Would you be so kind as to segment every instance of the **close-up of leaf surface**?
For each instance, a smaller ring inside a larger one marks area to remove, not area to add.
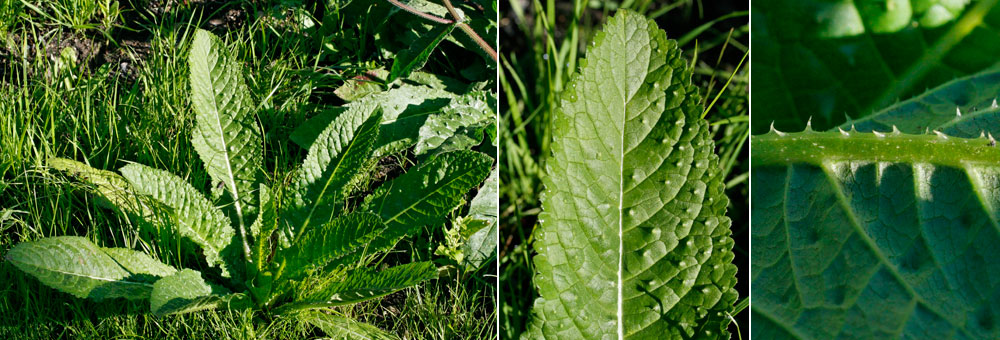
[[[539,227],[534,232],[534,283],[539,295],[532,310],[533,318],[524,339],[598,339],[729,338],[727,327],[736,297],[730,219],[724,215],[728,202],[708,126],[701,116],[704,109],[698,87],[691,83],[692,70],[677,45],[652,20],[623,9],[608,20],[594,38],[577,74],[572,77],[553,116],[552,158],[547,162]]]

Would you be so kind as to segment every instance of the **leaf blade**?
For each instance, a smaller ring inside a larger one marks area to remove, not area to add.
[[[371,195],[366,198],[365,206],[367,210],[381,217],[386,226],[387,232],[373,239],[374,244],[383,245],[389,243],[393,244],[400,238],[422,226],[440,223],[446,214],[457,207],[466,193],[485,179],[493,160],[484,154],[472,151],[457,151],[443,154],[396,178],[383,184]]]
[[[692,72],[678,49],[652,21],[630,11],[619,11],[596,36],[578,74],[574,75],[553,118],[552,158],[548,161],[542,205],[541,228],[535,230],[535,285],[539,292],[527,338],[646,338],[727,337],[724,313],[732,309],[736,298],[732,245],[725,209],[727,202],[706,122],[701,117],[700,97],[690,79]]]
[[[122,267],[115,259],[124,259],[121,255],[113,257],[85,238],[73,236],[62,236],[46,238],[31,242],[22,242],[10,250],[6,256],[7,260],[24,272],[32,275],[48,286],[81,298],[91,298],[98,301],[111,298],[124,298],[135,300],[148,298],[154,285],[145,278],[137,278],[134,274],[145,274],[156,277],[168,270],[158,266],[131,266],[127,269]],[[138,252],[126,253],[124,249],[122,253],[133,258],[128,263],[141,262],[147,264],[157,262]]]
[[[366,213],[352,213],[337,218],[329,222],[305,232],[299,240],[288,248],[281,249],[276,257],[282,261],[281,267],[286,269],[281,277],[287,280],[299,279],[311,271],[322,268],[330,262],[357,251],[382,231],[384,227],[380,218],[374,214]]]
[[[443,40],[448,37],[456,25],[453,24],[435,26],[431,31],[423,35],[418,39],[407,49],[400,52],[394,60],[388,77],[385,83],[390,83],[395,79],[408,77],[412,71],[419,69],[426,63],[430,55]]]
[[[171,209],[171,216],[176,224],[178,234],[188,238],[201,247],[207,261],[211,265],[221,267],[225,276],[231,270],[239,270],[239,260],[225,255],[233,252],[235,232],[230,224],[230,220],[202,194],[184,180],[169,172],[149,167],[136,163],[126,165],[120,170],[124,177],[129,181],[136,192],[150,197]]]
[[[374,143],[377,139],[382,114],[377,104],[371,103],[364,103],[353,106],[342,112],[327,125],[311,145],[296,182],[292,190],[294,202],[292,208],[286,210],[285,215],[291,220],[285,233],[291,240],[309,228],[310,224],[321,224],[330,221],[335,212],[335,205],[344,199],[348,183],[360,173],[360,169],[371,156]]]
[[[297,314],[297,318],[307,322],[321,329],[326,335],[335,339],[389,340],[395,340],[399,338],[372,325],[344,317],[335,315],[327,314],[320,311],[306,311],[301,313]]]
[[[308,305],[338,306],[356,303],[381,297],[405,288],[413,286],[436,277],[437,271],[432,262],[417,262],[396,266],[380,271],[364,268],[348,272],[347,276],[341,281],[331,282],[313,291],[304,297],[297,299],[297,303]],[[295,308],[294,303],[288,308]]]
[[[232,200],[240,235],[242,239],[245,256],[249,256],[249,247],[247,243],[245,226],[251,223],[250,218],[255,211],[254,191],[259,182],[263,166],[262,149],[263,141],[252,112],[253,108],[249,91],[244,82],[242,69],[219,38],[207,31],[197,29],[189,56],[191,96],[196,122],[192,143],[213,181],[222,184]]]
[[[243,294],[231,294],[224,288],[206,283],[199,272],[189,269],[184,269],[155,283],[150,298],[151,311],[155,314],[160,315],[179,314],[223,307],[236,308],[244,308],[248,306],[248,302]]]

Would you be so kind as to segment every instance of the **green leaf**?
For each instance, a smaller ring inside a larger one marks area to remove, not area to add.
[[[141,198],[133,194],[130,184],[121,176],[111,171],[96,169],[78,161],[54,157],[48,159],[46,163],[50,168],[60,170],[80,179],[89,184],[94,186],[94,192],[110,207],[128,215],[149,219],[153,218],[153,211],[145,205]]]
[[[170,274],[174,269],[156,261],[141,253],[125,249],[103,249],[95,245],[85,238],[72,236],[45,238],[31,242],[23,242],[12,248],[6,255],[7,260],[19,269],[35,277],[48,286],[81,298],[91,298],[98,301],[111,298],[126,298],[132,300],[149,298],[156,278]]]
[[[944,339],[948,338],[987,339],[1000,338],[1000,312],[995,303],[1000,294],[995,278],[1000,269],[995,257],[1000,240],[1000,166],[1000,148],[991,147],[988,138],[970,139],[929,135],[817,132],[773,133],[751,137],[751,223],[752,227],[751,272],[751,318],[755,338],[778,339]]]
[[[224,288],[206,283],[199,272],[189,269],[184,269],[155,283],[150,298],[151,310],[154,314],[162,315],[186,313],[210,309],[224,308],[235,309],[246,308],[250,305],[244,294],[231,294]]]
[[[323,267],[330,262],[354,252],[363,250],[366,244],[381,232],[385,228],[378,216],[368,213],[352,213],[337,218],[327,223],[305,231],[297,241],[288,248],[280,250],[276,258],[283,270],[281,277],[287,280],[301,278],[310,272]]]
[[[496,255],[499,237],[498,215],[499,207],[498,167],[493,169],[476,196],[470,203],[468,218],[484,221],[486,225],[468,237],[462,248],[465,264],[471,268],[478,269]]]
[[[251,227],[255,235],[255,239],[254,250],[252,260],[255,263],[257,271],[263,270],[272,250],[270,239],[279,226],[279,215],[277,211],[277,203],[282,199],[278,196],[281,192],[274,192],[265,185],[260,185],[259,196],[261,201],[260,210],[257,219]]]
[[[380,271],[375,271],[368,268],[362,268],[348,273],[342,281],[329,282],[313,290],[304,297],[296,299],[296,303],[289,304],[288,308],[294,309],[307,307],[311,308],[352,304],[381,297],[402,289],[413,286],[436,277],[437,271],[432,262],[417,262],[396,266]]]
[[[370,211],[380,216],[388,230],[374,239],[373,244],[377,247],[394,244],[399,239],[423,226],[440,224],[448,213],[460,205],[465,194],[484,180],[490,170],[492,159],[481,153],[470,151],[458,151],[443,154],[411,170],[397,178],[382,184],[375,192],[366,198],[365,206]]]
[[[409,48],[398,53],[394,60],[388,77],[386,82],[390,83],[396,79],[408,77],[413,70],[422,68],[431,54],[441,41],[448,37],[455,26],[453,23],[446,25],[438,25],[429,32],[423,35],[411,44]]]
[[[292,190],[293,204],[284,214],[291,220],[285,233],[288,238],[295,238],[297,234],[308,230],[308,226],[325,223],[331,220],[336,212],[335,205],[346,198],[348,183],[359,174],[364,163],[370,159],[373,145],[377,138],[381,114],[377,105],[372,102],[349,107],[326,126],[309,148],[309,152],[303,164]]]
[[[417,142],[421,128],[431,116],[437,114],[452,101],[454,94],[442,90],[429,87],[404,84],[397,88],[368,96],[363,100],[378,103],[383,108],[383,117],[378,140],[375,145],[376,155],[382,155],[407,148]]]
[[[993,65],[1000,51],[994,28],[1000,25],[1000,8],[995,0],[975,1],[895,0],[889,1],[826,1],[777,0],[773,1],[753,1],[751,5],[753,65],[750,72],[755,86],[751,94],[754,133],[764,133],[773,120],[779,130],[801,129],[810,118],[817,129],[824,130],[845,122],[845,113],[857,118],[957,77],[975,73]]]
[[[203,195],[182,179],[166,171],[148,167],[137,163],[133,163],[123,167],[120,171],[137,193],[148,196],[168,207],[178,234],[189,239],[201,247],[207,262],[211,265],[220,267],[223,271],[224,275],[228,276],[229,270],[240,267],[241,258],[235,250],[239,242],[234,240],[235,234],[228,218]]]
[[[334,93],[343,100],[349,102],[354,101],[375,93],[384,91],[383,84],[390,73],[383,68],[378,69],[371,70],[346,81],[343,85],[335,89]]]
[[[674,41],[668,39],[653,21],[631,11],[619,11],[596,35],[578,74],[573,76],[553,117],[552,157],[548,160],[542,199],[541,227],[535,230],[534,282],[540,297],[535,300],[528,338],[635,338],[639,339],[728,338],[726,313],[730,312],[737,297],[729,217],[724,216],[728,201],[708,125],[701,117],[703,109],[697,87],[691,83],[692,71]]]
[[[419,130],[419,135],[415,149],[416,155],[425,157],[445,152],[467,149],[480,144],[483,140],[485,128],[496,121],[494,107],[490,104],[495,102],[494,98],[488,91],[475,91],[468,94],[454,98],[440,113],[430,116]]]
[[[234,59],[219,38],[208,32],[200,29],[196,31],[189,56],[191,91],[191,99],[195,113],[196,123],[192,144],[204,163],[208,173],[215,183],[221,183],[230,196],[245,254],[249,254],[245,226],[251,223],[250,219],[254,216],[256,199],[253,195],[263,170],[262,151],[262,137],[254,116],[252,99],[242,77],[244,73],[238,61]]]
[[[320,329],[329,337],[333,339],[344,340],[395,340],[399,338],[372,325],[341,316],[328,314],[322,311],[305,311],[296,315],[297,318],[313,325]]]
[[[400,87],[368,95],[347,105],[349,107],[361,105],[378,105],[382,110],[382,124],[379,130],[378,138],[374,145],[375,156],[379,156],[405,149],[415,144],[421,136],[421,128],[435,116],[440,115],[443,109],[448,106],[456,95],[441,88],[403,83]],[[291,137],[294,142],[304,148],[310,148],[320,134],[322,127],[326,127],[345,110],[340,108],[335,108],[322,113],[304,123],[302,128],[297,129]]]
[[[148,255],[142,252],[131,249],[121,248],[101,248],[102,251],[109,256],[119,265],[124,269],[134,275],[148,275],[152,277],[163,277],[172,275],[178,270],[152,258]],[[151,278],[150,283],[156,280]]]
[[[918,134],[931,130],[937,130],[950,136],[970,138],[975,138],[984,133],[1000,136],[1000,109],[997,105],[997,95],[1000,91],[1000,67],[991,67],[983,72],[951,81],[910,99],[895,104],[864,118],[847,122],[839,126],[845,130],[892,132],[894,127],[903,133]]]

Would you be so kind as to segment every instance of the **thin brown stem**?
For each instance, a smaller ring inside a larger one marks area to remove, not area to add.
[[[460,28],[482,48],[495,62],[498,61],[498,55],[496,51],[469,26],[464,23],[459,23],[456,25]]]
[[[438,17],[431,14],[425,13],[407,5],[397,0],[386,0],[394,5],[406,11],[423,18],[437,23],[444,24],[451,24],[455,21],[449,19]]]
[[[450,0],[442,0],[451,15],[458,24],[456,25],[460,28],[471,38],[496,62],[498,61],[498,54],[492,47],[492,46],[483,39],[468,25],[462,22],[463,19],[451,3]]]
[[[407,5],[397,0],[386,0],[394,5],[406,11],[425,19],[442,24],[451,24],[455,23],[462,31],[477,43],[482,50],[486,53],[496,62],[498,61],[498,55],[491,45],[483,39],[468,25],[462,22],[464,19],[451,4],[450,0],[442,0],[449,13],[455,20],[438,17],[434,15],[423,12]]]

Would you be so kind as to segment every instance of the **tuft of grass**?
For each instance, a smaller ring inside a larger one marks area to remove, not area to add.
[[[175,173],[204,190],[211,184],[190,142],[193,118],[188,97],[187,47],[194,27],[209,28],[226,37],[240,60],[244,60],[247,79],[259,108],[257,117],[264,131],[266,164],[270,183],[285,183],[294,165],[300,163],[306,152],[289,141],[289,133],[325,106],[344,104],[332,92],[348,78],[385,63],[366,36],[354,37],[362,48],[331,51],[321,48],[327,38],[304,26],[307,17],[317,24],[325,14],[324,31],[371,34],[375,27],[348,26],[322,1],[161,1],[0,0],[0,257],[19,242],[60,235],[84,235],[99,245],[137,248],[170,265],[200,269],[200,255],[183,251],[173,234],[144,235],[124,219],[102,205],[81,185],[43,167],[48,157],[63,157],[83,161],[94,167],[113,171],[132,161]],[[207,312],[164,317],[148,316],[148,305],[120,300],[101,302],[76,299],[45,286],[0,260],[0,314],[0,339],[100,338],[189,339],[303,339],[324,335],[312,326],[258,312]],[[335,312],[359,318],[407,339],[475,339],[496,337],[496,271],[489,266],[477,272],[443,275],[433,282],[364,304],[338,308]],[[440,225],[402,243],[381,263],[390,264],[436,259],[434,248],[445,239]],[[387,157],[385,173],[395,176],[412,164],[413,156],[405,152]],[[448,71],[452,53],[436,53],[427,67]],[[386,178],[365,178],[359,186],[373,187]]]
[[[500,281],[500,339],[516,339],[525,330],[536,294],[532,282],[532,232],[538,227],[537,216],[541,211],[539,199],[546,160],[550,154],[551,130],[548,122],[569,77],[578,67],[577,61],[586,51],[586,44],[607,18],[620,8],[631,9],[657,21],[671,39],[677,39],[686,56],[695,67],[694,82],[700,85],[706,108],[704,116],[710,123],[727,182],[727,193],[731,202],[727,214],[732,220],[739,283],[737,289],[743,297],[748,295],[749,248],[749,217],[748,184],[749,82],[745,59],[748,55],[748,4],[744,1],[717,1],[706,7],[701,0],[670,0],[576,1],[533,0],[529,2],[513,1],[502,3],[500,27],[504,47],[500,57],[501,164],[499,277]],[[735,336],[743,337],[748,329],[748,316],[742,312],[734,315],[736,321],[729,329]]]

